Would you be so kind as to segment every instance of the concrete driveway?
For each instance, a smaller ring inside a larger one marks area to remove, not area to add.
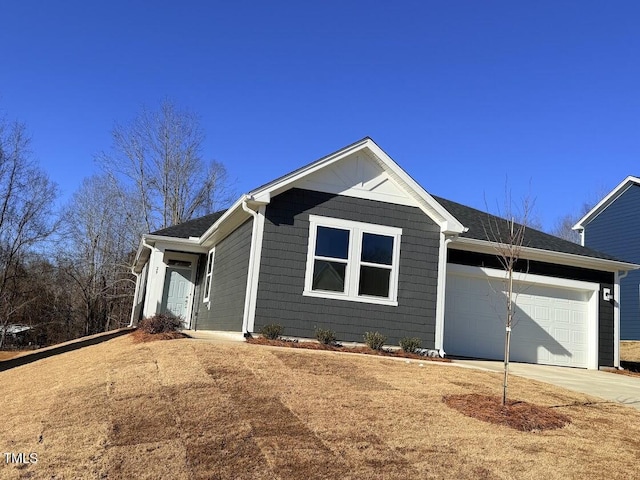
[[[604,371],[519,363],[510,363],[509,370],[512,374],[566,388],[575,391],[598,397],[635,408],[640,410],[640,377],[621,375]],[[454,360],[454,363],[467,367],[499,372],[503,372],[503,362],[497,361],[471,360]]]

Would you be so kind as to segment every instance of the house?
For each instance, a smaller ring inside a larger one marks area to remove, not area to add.
[[[143,236],[132,268],[138,279],[131,322],[166,310],[182,317],[187,328],[251,334],[272,323],[280,323],[289,337],[314,338],[314,328],[333,329],[341,341],[361,341],[365,331],[380,331],[396,346],[401,337],[420,337],[425,348],[444,349],[448,354],[500,359],[503,353],[505,295],[501,280],[504,276],[483,227],[484,218],[505,222],[480,211],[430,195],[393,161],[372,139],[365,138],[243,195],[229,209]],[[637,266],[535,230],[527,230],[526,246],[516,279],[519,324],[514,329],[511,360],[591,368],[619,365],[619,337],[617,300],[619,275]]]
[[[580,232],[582,245],[601,251],[633,263],[640,263],[640,177],[629,176],[616,187],[588,212],[578,222],[573,228]],[[620,279],[620,335],[622,340],[640,340],[640,271],[635,270],[622,275]]]

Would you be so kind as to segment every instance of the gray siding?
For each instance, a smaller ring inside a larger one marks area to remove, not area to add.
[[[640,186],[634,185],[627,190],[585,227],[585,246],[604,252],[626,261],[640,263],[640,200]],[[640,340],[640,272],[630,272],[628,276],[621,281],[620,318],[622,340]]]
[[[242,331],[242,325],[248,270],[253,219],[247,221],[216,246],[210,297],[210,306],[203,302],[205,281],[206,257],[201,262],[202,267],[198,273],[199,293],[196,297],[198,301],[197,329],[206,330],[233,331],[238,332]]]
[[[399,339],[405,336],[416,336],[421,338],[425,347],[433,347],[434,343],[439,239],[439,227],[418,208],[397,205],[300,189],[292,189],[275,197],[267,207],[256,309],[255,332],[266,324],[275,323],[283,324],[285,335],[314,338],[315,327],[328,328],[336,332],[339,340],[363,342],[364,331],[379,331],[388,337],[388,344],[397,344]],[[309,232],[309,214],[402,228],[398,293],[398,307],[303,296]]]

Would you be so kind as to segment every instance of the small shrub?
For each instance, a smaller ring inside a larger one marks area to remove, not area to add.
[[[400,340],[399,344],[403,351],[409,353],[414,353],[421,347],[421,342],[420,338],[414,337],[405,337]]]
[[[374,350],[381,350],[387,339],[387,337],[376,331],[377,332],[365,332],[364,337],[365,344],[370,348]]]
[[[148,334],[154,334],[174,332],[182,328],[182,322],[180,318],[170,314],[157,314],[153,316],[144,318],[138,323],[138,328]]]
[[[262,336],[270,340],[275,340],[279,339],[285,329],[281,325],[277,324],[267,324],[261,328],[260,332]]]
[[[336,337],[335,332],[329,329],[317,328],[315,330],[315,336],[318,341],[323,344],[328,345],[332,345],[336,343]]]

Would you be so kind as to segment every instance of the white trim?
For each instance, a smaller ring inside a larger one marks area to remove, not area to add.
[[[447,260],[448,244],[453,240],[449,235],[441,234],[440,236],[438,262],[437,294],[436,303],[436,314],[434,343],[434,347],[437,351],[443,349],[444,343],[444,329],[445,315],[446,293],[446,285],[447,269],[448,265]]]
[[[249,197],[256,202],[269,203],[272,197],[292,187],[293,184],[321,169],[333,164],[359,151],[363,151],[384,170],[395,183],[407,192],[407,194],[415,200],[419,208],[439,225],[442,231],[453,233],[461,233],[466,230],[462,224],[430,195],[397,164],[370,138],[366,138],[360,141],[348,146],[321,159],[250,192]]]
[[[640,178],[632,176],[628,176],[579,220],[571,229],[577,230],[584,229],[584,227],[594,219],[623,194],[633,185],[640,185]]]
[[[515,281],[522,283],[556,287],[581,291],[599,291],[600,287],[598,283],[575,280],[520,272],[514,272],[513,277]],[[460,275],[473,276],[484,276],[504,280],[506,271],[492,268],[471,266],[449,263],[447,267],[449,273]]]
[[[635,270],[640,268],[640,265],[624,262],[561,252],[540,249],[529,247],[522,247],[522,259],[535,260],[558,264],[592,269],[611,272],[615,272],[621,270]],[[454,249],[481,253],[496,254],[495,243],[489,241],[463,237],[458,237],[451,243],[450,247]]]
[[[259,285],[259,278],[264,229],[266,206],[262,205],[258,209],[257,216],[254,220],[257,224],[255,235],[252,239],[253,261],[253,266],[250,284],[248,287],[249,291],[249,299],[246,330],[248,332],[253,332],[255,327],[255,317],[257,300],[257,296]]]
[[[587,369],[598,369],[598,323],[599,319],[598,310],[599,293],[600,285],[597,283],[566,279],[519,272],[514,272],[514,280],[520,283],[579,291],[588,293],[587,308],[588,312],[587,329]],[[483,267],[478,267],[454,264],[448,264],[448,273],[455,275],[459,275],[480,278],[486,277],[505,281],[506,271]]]
[[[309,215],[309,231],[305,280],[303,295],[307,296],[359,302],[397,306],[398,282],[399,275],[400,247],[402,232],[402,228],[373,224],[315,215]],[[315,255],[317,227],[337,228],[349,231],[348,255],[346,260],[335,260],[345,264],[345,292],[337,292],[313,290],[313,275],[314,263],[317,258],[324,258]],[[361,261],[362,236],[366,233],[376,234],[393,237],[393,245],[392,262],[390,266],[373,264]],[[389,285],[389,297],[358,295],[360,268],[362,264],[390,270]]]
[[[613,302],[614,310],[614,367],[619,368],[620,366],[620,302],[621,284],[621,280],[627,276],[629,272],[626,271],[622,272],[616,272],[614,278],[614,304]]]
[[[205,292],[203,294],[203,303],[207,303],[210,309],[210,296],[213,279],[213,270],[215,262],[215,246],[209,250],[207,256],[207,260],[205,268],[204,285]],[[206,287],[208,282],[208,288]]]

